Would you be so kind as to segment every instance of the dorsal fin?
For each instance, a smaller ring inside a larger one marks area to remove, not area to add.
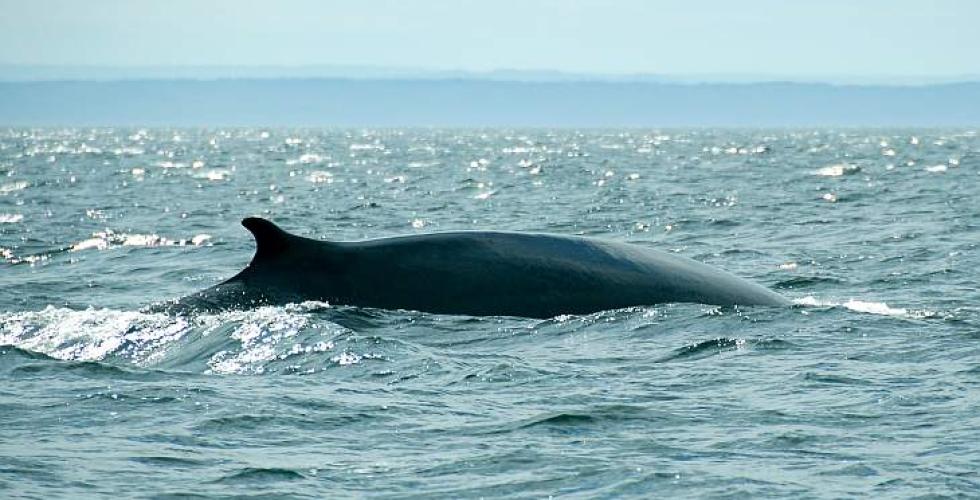
[[[256,252],[252,262],[273,258],[285,251],[289,246],[290,240],[292,236],[271,222],[265,219],[256,217],[248,217],[242,220],[242,225],[251,232],[255,240],[256,248]]]

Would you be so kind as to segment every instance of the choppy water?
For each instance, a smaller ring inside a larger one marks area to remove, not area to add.
[[[975,495],[980,489],[980,278],[980,140],[973,130],[625,131],[262,130],[0,129],[0,495],[4,497],[226,495],[336,496],[656,496],[833,497],[857,495]],[[799,304],[793,308],[720,309],[698,305],[664,305],[545,320],[460,317],[334,307],[320,302],[183,318],[139,312],[142,305],[200,290],[238,271],[250,259],[253,242],[237,221],[255,213],[312,238],[350,239],[463,228],[547,231],[635,242],[693,257],[778,289]]]

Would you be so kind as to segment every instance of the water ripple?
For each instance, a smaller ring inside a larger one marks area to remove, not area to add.
[[[0,407],[0,488],[9,496],[266,497],[749,497],[754,498],[972,496],[977,490],[977,414],[980,254],[976,240],[980,138],[975,129],[717,130],[333,130],[256,128],[166,129],[7,129],[0,129]],[[780,291],[796,303],[791,308],[717,308],[694,304],[664,304],[543,320],[446,316],[309,303],[178,317],[152,313],[141,307],[198,291],[238,273],[255,249],[239,221],[250,214],[270,218],[305,237],[346,240],[444,230],[490,229],[578,234],[631,242],[702,260]]]

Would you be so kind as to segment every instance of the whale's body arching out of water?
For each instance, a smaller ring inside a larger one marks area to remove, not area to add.
[[[254,235],[257,250],[251,262],[243,271],[222,283],[169,304],[164,309],[176,312],[203,310],[208,311],[313,300],[342,305],[388,309],[406,309],[441,314],[546,318],[564,314],[585,314],[610,309],[673,302],[689,302],[719,305],[789,305],[788,301],[772,291],[731,274],[687,258],[635,245],[580,237],[510,232],[466,231],[392,237],[355,242],[320,241],[289,234],[265,219],[248,217],[241,222]]]

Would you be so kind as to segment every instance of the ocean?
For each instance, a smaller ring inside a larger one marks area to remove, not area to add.
[[[15,128],[0,132],[0,497],[297,497],[540,498],[703,497],[707,498],[975,496],[980,489],[980,140],[975,129],[545,129]],[[319,302],[186,316],[147,312],[147,305],[193,293],[229,277],[249,263],[254,247],[240,219],[263,216],[296,234],[322,239],[349,240],[460,229],[548,232],[623,241],[684,255],[768,286],[792,300],[795,306],[723,308],[696,304],[664,304],[549,319],[450,316],[346,307]]]

